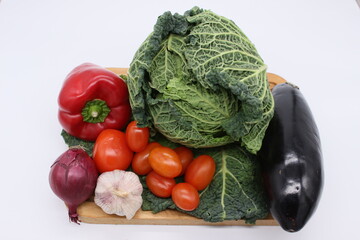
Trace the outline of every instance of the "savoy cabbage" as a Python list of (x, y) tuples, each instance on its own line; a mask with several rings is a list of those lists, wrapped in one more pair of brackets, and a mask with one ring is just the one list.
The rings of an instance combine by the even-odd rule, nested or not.
[[(208, 149), (194, 149), (195, 157), (203, 154), (207, 154), (213, 157), (216, 163), (216, 170), (214, 178), (208, 187), (200, 192), (200, 204), (194, 211), (185, 211), (186, 213), (209, 222), (220, 222), (226, 220), (236, 220), (243, 219), (248, 223), (254, 223), (258, 219), (262, 219), (268, 215), (268, 209), (260, 174), (260, 167), (255, 155), (249, 153), (237, 144), (230, 144), (225, 146)], [(146, 185), (144, 176), (142, 180), (144, 189), (142, 194), (143, 200), (142, 210), (150, 210), (155, 213), (168, 209), (173, 209), (182, 210), (176, 207), (171, 198), (159, 198), (152, 194)], [(177, 180), (182, 181), (182, 179)]]
[(239, 141), (250, 153), (256, 153), (260, 148), (267, 127), (273, 115), (274, 104), (266, 77), (266, 66), (254, 46), (241, 30), (229, 19), (219, 16), (212, 12), (195, 7), (183, 15), (166, 12), (158, 18), (153, 31), (137, 51), (130, 66), (127, 80), (130, 96), (130, 102), (134, 117), (140, 126), (152, 126), (170, 140), (193, 148), (204, 148), (220, 146)]

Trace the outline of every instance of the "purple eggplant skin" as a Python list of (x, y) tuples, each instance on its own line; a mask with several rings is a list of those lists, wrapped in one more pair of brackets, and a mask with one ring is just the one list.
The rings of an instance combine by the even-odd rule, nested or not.
[(311, 111), (303, 95), (297, 87), (288, 83), (284, 83), (275, 86), (272, 91), (275, 104), (275, 111), (274, 116), (267, 129), (261, 150), (259, 152), (258, 156), (261, 163), (263, 180), (268, 197), (270, 212), (284, 230), (291, 232), (296, 232), (303, 228), (315, 211), (321, 196), (324, 179), (322, 154), (319, 133)]

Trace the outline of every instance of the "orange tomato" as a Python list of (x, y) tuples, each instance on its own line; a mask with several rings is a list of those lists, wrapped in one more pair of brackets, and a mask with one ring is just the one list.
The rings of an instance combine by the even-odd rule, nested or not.
[(170, 148), (161, 146), (156, 148), (151, 151), (148, 159), (151, 167), (156, 172), (160, 175), (165, 177), (172, 178), (179, 176), (182, 170), (182, 165), (179, 157), (175, 151)]
[(149, 173), (152, 169), (152, 168), (148, 160), (150, 153), (154, 148), (162, 146), (160, 144), (156, 142), (151, 142), (153, 143), (149, 143), (143, 151), (136, 153), (135, 154), (132, 161), (132, 169), (136, 174), (141, 175), (145, 175)]
[(214, 160), (211, 156), (207, 155), (200, 155), (191, 162), (187, 168), (186, 172), (185, 173), (185, 182), (192, 184), (199, 191), (204, 189), (209, 185), (212, 180), (215, 173), (216, 167), (215, 161)]

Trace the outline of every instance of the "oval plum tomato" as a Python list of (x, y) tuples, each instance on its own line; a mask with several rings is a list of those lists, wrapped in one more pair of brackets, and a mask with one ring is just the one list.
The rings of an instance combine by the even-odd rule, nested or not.
[(183, 210), (187, 211), (191, 211), (197, 208), (199, 204), (200, 200), (199, 194), (196, 188), (190, 184), (188, 183), (178, 183), (173, 187), (172, 192), (172, 199), (176, 206)]
[(180, 159), (176, 152), (170, 148), (161, 146), (156, 148), (151, 151), (148, 159), (152, 169), (160, 175), (165, 177), (172, 178), (176, 177), (181, 173), (182, 169), (182, 167)]
[(160, 144), (156, 142), (151, 142), (153, 143), (149, 143), (143, 151), (136, 153), (135, 154), (132, 160), (132, 169), (136, 174), (141, 175), (145, 175), (149, 173), (152, 169), (148, 160), (150, 153), (154, 148), (162, 146)]
[(149, 139), (149, 128), (147, 127), (142, 128), (138, 127), (137, 126), (137, 121), (133, 121), (128, 124), (128, 125), (126, 129), (126, 137), (127, 143), (130, 149), (135, 152), (139, 152), (143, 150), (144, 150), (148, 143)]
[(179, 176), (182, 176), (185, 172), (188, 166), (193, 159), (194, 157), (193, 153), (189, 148), (182, 146), (174, 149), (174, 150), (178, 155), (180, 159), (182, 166), (182, 170)]
[(166, 198), (171, 196), (173, 187), (176, 185), (175, 179), (171, 178), (164, 177), (158, 174), (154, 171), (151, 171), (146, 177), (146, 184), (151, 192), (155, 195), (159, 197)]
[(215, 171), (216, 165), (214, 160), (211, 156), (207, 155), (200, 155), (191, 162), (187, 168), (186, 172), (185, 173), (185, 182), (192, 184), (198, 191), (205, 189), (210, 183), (215, 173)]
[(97, 168), (100, 173), (117, 169), (122, 170), (126, 170), (129, 166), (133, 157), (133, 153), (128, 146), (126, 142), (126, 138), (125, 133), (118, 130), (112, 129), (106, 129), (101, 132), (97, 138), (94, 146), (93, 153), (93, 158)]

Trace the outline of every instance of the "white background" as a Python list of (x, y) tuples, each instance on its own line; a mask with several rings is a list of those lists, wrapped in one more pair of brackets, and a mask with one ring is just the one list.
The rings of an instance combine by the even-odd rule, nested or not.
[[(360, 173), (359, 155), (360, 117), (360, 10), (355, 0), (313, 0), (193, 1), (184, 0), (174, 1), (74, 1), (67, 0), (51, 1), (2, 0), (0, 6), (0, 239), (105, 239), (241, 239), (359, 239), (360, 209), (359, 179)], [(299, 86), (311, 107), (319, 128), (322, 140), (325, 172), (325, 185), (319, 207), (304, 229), (297, 233), (290, 234), (277, 227), (265, 227), (149, 226), (73, 224), (68, 222), (67, 212), (64, 205), (52, 192), (47, 181), (51, 163), (67, 148), (60, 135), (61, 127), (57, 119), (57, 96), (66, 74), (82, 62), (91, 62), (108, 67), (128, 67), (136, 50), (150, 32), (158, 16), (167, 10), (182, 13), (195, 5), (209, 9), (234, 21), (255, 44), (259, 52), (268, 66), (268, 71), (278, 74)]]

